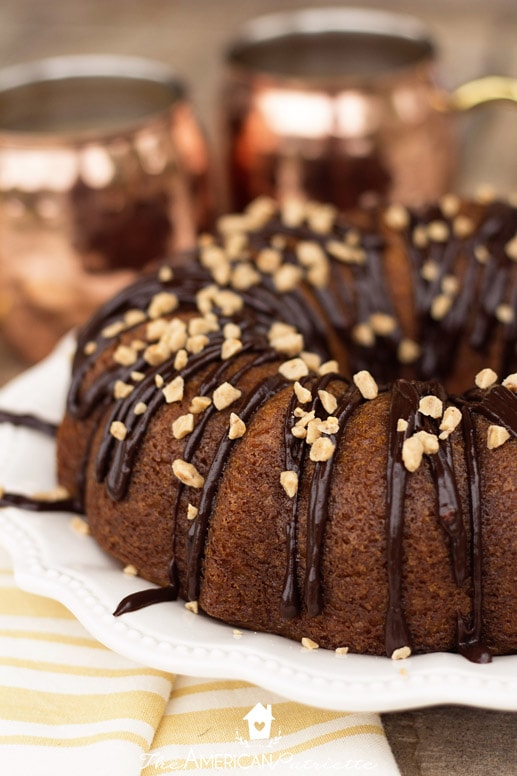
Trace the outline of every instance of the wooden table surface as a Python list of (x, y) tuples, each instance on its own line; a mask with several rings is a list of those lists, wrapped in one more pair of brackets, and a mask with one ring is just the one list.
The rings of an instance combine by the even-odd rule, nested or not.
[[(149, 56), (174, 65), (190, 85), (191, 95), (217, 155), (219, 140), (216, 129), (218, 90), (222, 80), (222, 50), (240, 22), (263, 12), (310, 5), (284, 0), (69, 0), (2, 0), (0, 7), (0, 66), (44, 56), (77, 53), (116, 53)], [(443, 706), (382, 715), (402, 776), (514, 776), (517, 772), (517, 714), (461, 707)], [(376, 3), (356, 3), (362, 6), (370, 5), (418, 14), (431, 28), (438, 42), (445, 82), (453, 87), (470, 78), (496, 72), (517, 75), (517, 3), (513, 0), (432, 0), (415, 0), (405, 3), (380, 0)], [(461, 173), (457, 190), (467, 193), (487, 182), (502, 192), (517, 191), (517, 110), (508, 105), (484, 108), (460, 120), (463, 134)], [(0, 340), (0, 385), (26, 366)]]

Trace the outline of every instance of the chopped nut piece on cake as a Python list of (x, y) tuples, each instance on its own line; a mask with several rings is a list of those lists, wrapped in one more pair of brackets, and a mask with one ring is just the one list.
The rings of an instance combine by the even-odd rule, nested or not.
[(312, 400), (312, 393), (308, 389), (301, 385), (300, 381), (295, 381), (293, 388), (297, 398), (300, 404), (306, 404)]
[(327, 437), (320, 437), (315, 440), (310, 449), (310, 460), (317, 462), (323, 462), (328, 460), (333, 456), (335, 449), (335, 444)]
[(229, 406), (242, 396), (242, 392), (228, 382), (223, 382), (213, 393), (213, 403), (217, 410), (223, 410)]
[(280, 475), (280, 483), (289, 498), (293, 498), (296, 494), (298, 490), (298, 475), (295, 471), (289, 470), (285, 470)]
[(234, 439), (241, 438), (245, 434), (246, 430), (246, 425), (238, 415), (232, 412), (230, 415), (230, 422), (228, 436), (230, 439)]
[(318, 390), (318, 395), (323, 407), (329, 414), (333, 414), (337, 408), (338, 403), (336, 398), (333, 394), (323, 389)]
[(189, 601), (184, 603), (184, 605), (187, 610), (195, 614), (199, 614), (199, 606), (198, 601)]
[(178, 299), (176, 295), (169, 292), (164, 291), (156, 294), (152, 299), (147, 311), (149, 318), (154, 319), (171, 312), (177, 308), (178, 304)]
[(136, 567), (132, 564), (127, 564), (123, 569), (123, 573), (129, 576), (138, 576), (138, 571)]
[(501, 382), (503, 386), (515, 391), (517, 390), (517, 373), (513, 373), (509, 375)]
[(88, 524), (85, 520), (78, 516), (74, 516), (70, 522), (71, 527), (74, 532), (80, 535), (86, 536), (90, 534), (90, 529)]
[(408, 422), (406, 419), (400, 418), (397, 420), (397, 424), (396, 428), (397, 432), (403, 432), (407, 430), (408, 426)]
[(242, 349), (243, 345), (240, 339), (225, 339), (222, 344), (221, 351), (221, 356), (222, 360), (227, 360), (231, 358), (237, 354)]
[(134, 414), (137, 415), (144, 415), (147, 410), (147, 404), (141, 401), (135, 405), (135, 406), (133, 410)]
[(113, 421), (110, 425), (110, 434), (114, 437), (120, 441), (122, 441), (126, 438), (127, 434), (127, 429), (124, 423), (120, 421)]
[(129, 366), (133, 365), (136, 361), (138, 357), (138, 354), (134, 347), (123, 345), (119, 345), (115, 351), (113, 356), (113, 360), (117, 363), (124, 366)]
[(189, 407), (189, 412), (196, 414), (200, 414), (209, 407), (212, 403), (212, 399), (207, 396), (195, 396), (192, 400)]
[(339, 374), (339, 366), (336, 360), (328, 360), (320, 365), (318, 369), (318, 374), (321, 376), (332, 373)]
[(194, 427), (194, 415), (191, 413), (186, 413), (188, 414), (180, 415), (172, 424), (172, 430), (174, 438), (181, 439), (188, 435), (193, 431)]
[(174, 403), (182, 400), (184, 395), (184, 379), (181, 375), (177, 375), (173, 380), (163, 387), (162, 392), (164, 396), (166, 403)]
[(198, 471), (194, 465), (181, 459), (175, 459), (172, 465), (173, 474), (185, 485), (195, 488), (202, 488), (204, 484), (204, 478)]
[(190, 520), (194, 520), (197, 516), (199, 511), (198, 508), (189, 503), (187, 507), (187, 519)]
[(408, 338), (403, 338), (398, 345), (397, 356), (400, 363), (405, 364), (411, 364), (417, 361), (421, 354), (421, 348), (415, 341)]
[(353, 375), (353, 381), (363, 397), (368, 400), (375, 399), (378, 395), (378, 386), (371, 373), (366, 370), (362, 370)]
[(421, 464), (424, 452), (423, 442), (415, 435), (404, 440), (402, 448), (402, 459), (405, 467), (408, 471), (413, 472), (417, 470)]
[(392, 204), (387, 207), (384, 213), (384, 220), (387, 226), (397, 231), (401, 231), (408, 227), (410, 223), (410, 217), (407, 208), (398, 204)]
[(310, 638), (304, 636), (301, 640), (301, 644), (305, 649), (314, 650), (319, 649), (319, 644)]
[(487, 433), (487, 445), (488, 449), (492, 450), (497, 448), (501, 446), (510, 438), (510, 434), (507, 429), (501, 426), (497, 425), (489, 425)]
[(297, 381), (301, 378), (309, 374), (309, 370), (305, 362), (300, 358), (295, 358), (285, 362), (279, 366), (278, 370), (287, 380)]
[(429, 394), (421, 398), (419, 402), (419, 410), (421, 414), (437, 419), (442, 417), (443, 411), (443, 403), (436, 395)]
[(442, 433), (438, 436), (441, 440), (445, 439), (454, 431), (461, 421), (461, 411), (456, 407), (450, 406), (445, 409), (439, 428)]
[(339, 647), (335, 649), (335, 653), (338, 655), (347, 655), (349, 651), (349, 648), (345, 646), (341, 647)]
[(394, 650), (391, 656), (391, 660), (396, 660), (407, 659), (411, 654), (411, 648), (408, 646), (404, 646)]
[(498, 381), (498, 377), (495, 371), (489, 368), (486, 368), (477, 373), (475, 377), (475, 383), (478, 388), (482, 389), (486, 389), (490, 387)]

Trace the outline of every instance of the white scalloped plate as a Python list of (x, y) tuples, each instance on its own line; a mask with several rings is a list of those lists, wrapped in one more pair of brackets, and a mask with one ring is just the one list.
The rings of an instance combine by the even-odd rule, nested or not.
[[(115, 619), (111, 613), (121, 598), (131, 592), (149, 587), (147, 582), (121, 574), (120, 565), (101, 551), (91, 537), (80, 535), (71, 528), (72, 515), (55, 513), (39, 514), (8, 508), (0, 510), (0, 538), (12, 554), (17, 583), (24, 589), (54, 598), (68, 607), (91, 634), (111, 649), (141, 664), (176, 673), (247, 680), (304, 703), (335, 710), (390, 711), (443, 703), (456, 703), (503, 710), (517, 710), (517, 656), (496, 658), (490, 665), (474, 665), (458, 655), (440, 654), (414, 656), (402, 662), (357, 655), (338, 656), (327, 650), (306, 650), (296, 643), (284, 638), (246, 631), (236, 637), (232, 628), (202, 615), (194, 616), (179, 602), (162, 603)], [(27, 493), (54, 486), (54, 442), (32, 431), (0, 424), (0, 483), (9, 488)], [(64, 404), (72, 339), (66, 338), (48, 360), (28, 371), (0, 391), (0, 407), (33, 413), (58, 421)]]

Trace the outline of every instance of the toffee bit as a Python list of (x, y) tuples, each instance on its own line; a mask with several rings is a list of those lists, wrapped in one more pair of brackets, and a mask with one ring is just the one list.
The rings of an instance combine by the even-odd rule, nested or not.
[(495, 314), (496, 317), (499, 322), (505, 324), (510, 324), (514, 322), (515, 316), (514, 310), (512, 308), (510, 304), (501, 303), (496, 307)]
[(126, 326), (122, 321), (115, 321), (102, 329), (101, 332), (102, 336), (107, 339), (117, 336), (120, 333), (125, 330)]
[(384, 213), (384, 221), (388, 227), (396, 231), (402, 231), (408, 227), (410, 222), (410, 217), (407, 208), (399, 204), (392, 204), (387, 207)]
[(495, 425), (489, 425), (487, 432), (487, 446), (489, 450), (495, 449), (501, 446), (510, 438), (510, 434), (507, 429), (501, 426)]
[(300, 358), (294, 358), (281, 364), (278, 369), (279, 373), (287, 379), (292, 381), (296, 381), (309, 374), (309, 370), (305, 362)]
[(308, 637), (303, 637), (301, 640), (301, 644), (303, 648), (310, 650), (314, 650), (319, 649), (319, 644), (310, 638)]
[(397, 322), (393, 316), (382, 312), (375, 312), (370, 317), (370, 324), (374, 333), (380, 336), (388, 336), (396, 330)]
[(317, 354), (312, 352), (306, 351), (302, 351), (300, 355), (302, 359), (306, 364), (310, 371), (317, 373), (320, 367), (321, 363), (321, 357)]
[(188, 503), (187, 510), (187, 519), (190, 521), (194, 520), (197, 516), (199, 511), (197, 507), (194, 506), (190, 503)]
[(166, 403), (171, 403), (181, 401), (184, 395), (184, 379), (182, 376), (178, 375), (162, 389), (162, 390)]
[(376, 398), (378, 394), (378, 387), (376, 382), (370, 372), (366, 370), (362, 370), (353, 375), (353, 381), (360, 392), (364, 399), (370, 400)]
[(445, 318), (450, 309), (452, 305), (452, 298), (446, 294), (439, 294), (432, 300), (430, 312), (431, 316), (434, 320), (441, 320)]
[(223, 335), (224, 339), (236, 339), (241, 340), (241, 330), (239, 326), (235, 323), (229, 322), (224, 325), (223, 330)]
[(155, 344), (148, 346), (144, 352), (144, 360), (151, 366), (158, 366), (166, 362), (171, 354), (170, 348), (164, 342), (160, 341)]
[(441, 422), (439, 428), (442, 433), (438, 436), (441, 440), (446, 439), (454, 431), (461, 421), (461, 412), (456, 406), (448, 406), (445, 411)]
[(135, 387), (120, 380), (116, 380), (113, 389), (113, 395), (116, 400), (125, 398), (131, 394)]
[(312, 445), (315, 441), (321, 437), (321, 432), (319, 426), (321, 422), (321, 418), (314, 418), (307, 423), (306, 427), (307, 431), (306, 436), (306, 440), (307, 444)]
[(122, 441), (126, 438), (127, 434), (127, 429), (124, 423), (120, 421), (113, 421), (110, 426), (109, 433), (115, 438), (120, 441)]
[(490, 387), (498, 381), (498, 377), (495, 371), (489, 368), (485, 368), (478, 372), (475, 377), (475, 383), (478, 388), (482, 389), (486, 389)]
[(331, 415), (336, 411), (338, 403), (336, 398), (333, 394), (323, 389), (318, 389), (318, 396), (320, 400), (325, 411)]
[(436, 395), (427, 395), (420, 398), (418, 410), (419, 408), (420, 414), (437, 419), (442, 417), (443, 411), (443, 403)]
[(411, 653), (411, 648), (408, 646), (404, 646), (394, 650), (391, 656), (391, 660), (397, 660), (406, 659), (410, 657)]
[(294, 498), (298, 490), (298, 476), (297, 472), (291, 470), (287, 470), (280, 473), (280, 483), (285, 492), (289, 498)]
[(403, 364), (410, 364), (417, 361), (421, 354), (421, 349), (418, 343), (411, 339), (407, 338), (403, 338), (400, 342), (397, 351), (398, 361)]
[(449, 228), (446, 222), (438, 220), (436, 220), (429, 223), (427, 227), (427, 233), (430, 239), (434, 242), (438, 242), (442, 243), (445, 242), (449, 239)]
[(511, 390), (516, 391), (517, 389), (517, 373), (512, 373), (505, 378), (502, 383), (503, 386), (506, 387)]
[(176, 295), (169, 292), (164, 291), (156, 294), (152, 299), (148, 308), (147, 313), (148, 317), (152, 319), (158, 318), (171, 312), (177, 308), (178, 304), (178, 299)]
[(312, 395), (311, 391), (306, 388), (298, 381), (296, 381), (293, 386), (294, 392), (300, 404), (306, 404), (312, 400)]
[(242, 393), (240, 390), (236, 388), (228, 382), (225, 382), (215, 389), (212, 396), (214, 405), (217, 410), (225, 409), (241, 397)]
[(174, 368), (178, 371), (184, 369), (188, 362), (188, 354), (185, 349), (181, 348), (176, 354), (174, 360)]
[(311, 460), (317, 462), (321, 462), (329, 460), (333, 456), (335, 449), (335, 444), (327, 437), (320, 437), (312, 444), (309, 455)]
[(300, 282), (302, 278), (302, 271), (299, 266), (292, 264), (284, 263), (273, 273), (273, 282), (276, 290), (280, 293), (285, 293), (294, 290)]
[(209, 343), (209, 339), (207, 335), (203, 334), (199, 334), (188, 337), (186, 343), (186, 350), (190, 353), (194, 355), (201, 353), (204, 349)]
[(517, 234), (510, 241), (506, 243), (505, 247), (505, 251), (509, 259), (514, 260), (512, 261), (517, 261)]
[(136, 361), (138, 357), (138, 354), (134, 347), (123, 345), (119, 345), (115, 351), (113, 355), (113, 360), (117, 363), (123, 366), (129, 366), (133, 365)]
[(146, 320), (147, 317), (143, 311), (137, 308), (134, 308), (127, 310), (123, 317), (125, 323), (127, 327), (133, 327)]
[(241, 438), (246, 432), (246, 425), (238, 415), (232, 412), (230, 416), (230, 420), (229, 429), (228, 435), (229, 439), (234, 439)]
[(350, 333), (353, 341), (360, 346), (369, 348), (374, 346), (375, 342), (375, 334), (372, 326), (368, 323), (363, 322), (355, 325)]
[(337, 360), (330, 360), (321, 364), (318, 369), (318, 375), (323, 376), (327, 374), (334, 373), (339, 374), (339, 366)]
[(424, 454), (437, 454), (439, 447), (439, 441), (437, 435), (428, 432), (423, 430), (419, 430), (421, 431), (416, 432), (414, 436), (416, 438), (421, 442), (423, 449)]
[(404, 440), (402, 448), (402, 460), (406, 469), (410, 472), (415, 472), (419, 467), (422, 461), (424, 450), (422, 442), (418, 437), (413, 436)]
[(212, 403), (212, 399), (207, 396), (195, 396), (192, 400), (189, 407), (189, 412), (195, 414), (199, 414), (208, 408)]
[(186, 414), (180, 415), (172, 424), (172, 431), (174, 438), (179, 440), (190, 434), (194, 428), (194, 416), (191, 412)]
[(168, 265), (163, 265), (159, 268), (158, 275), (158, 279), (163, 283), (169, 282), (173, 279), (174, 275), (172, 268)]
[(172, 469), (174, 474), (184, 485), (198, 489), (203, 487), (205, 480), (203, 476), (198, 471), (194, 465), (181, 459), (175, 459), (172, 465)]
[(260, 271), (265, 274), (273, 274), (280, 266), (282, 262), (282, 256), (279, 250), (272, 248), (264, 248), (258, 253), (256, 261), (257, 266)]
[(223, 361), (231, 358), (241, 351), (243, 346), (242, 342), (238, 339), (224, 339), (221, 349), (221, 358)]
[(70, 522), (70, 526), (74, 532), (80, 535), (86, 536), (90, 534), (90, 529), (88, 524), (85, 520), (78, 516), (74, 516)]

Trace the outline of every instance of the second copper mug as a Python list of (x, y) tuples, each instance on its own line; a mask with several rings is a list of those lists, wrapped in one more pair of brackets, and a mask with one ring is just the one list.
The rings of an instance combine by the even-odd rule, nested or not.
[(501, 77), (489, 77), (470, 82), (449, 94), (443, 89), (437, 71), (435, 45), (426, 27), (414, 17), (379, 10), (352, 8), (318, 8), (265, 15), (245, 24), (227, 51), (227, 76), (223, 95), (230, 197), (234, 208), (240, 209), (260, 193), (280, 198), (290, 195), (332, 202), (344, 210), (353, 206), (372, 193), (384, 199), (414, 204), (435, 199), (453, 186), (457, 160), (455, 113), (491, 99), (517, 100), (517, 80)]
[(167, 65), (140, 58), (110, 55), (62, 56), (18, 65), (0, 71), (0, 308), (3, 336), (26, 361), (35, 361), (47, 354), (61, 335), (87, 318), (98, 305), (131, 280), (146, 263), (178, 249), (187, 248), (194, 242), (197, 231), (211, 225), (211, 193), (207, 146), (182, 81)]

